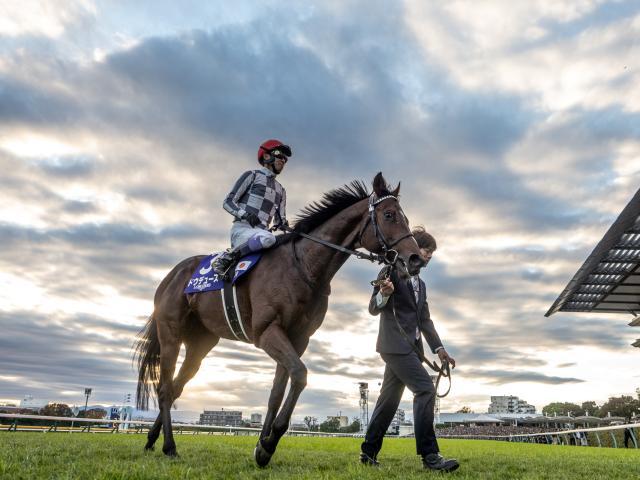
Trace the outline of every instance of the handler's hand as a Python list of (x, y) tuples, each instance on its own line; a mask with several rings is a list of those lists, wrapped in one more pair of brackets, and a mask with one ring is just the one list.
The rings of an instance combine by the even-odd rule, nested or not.
[(391, 280), (390, 279), (386, 279), (381, 282), (380, 287), (380, 291), (383, 296), (387, 297), (394, 293), (394, 286)]
[(454, 358), (450, 356), (446, 350), (446, 349), (443, 348), (438, 351), (438, 355), (439, 359), (443, 362), (447, 361), (451, 364), (451, 368), (455, 368), (456, 363)]

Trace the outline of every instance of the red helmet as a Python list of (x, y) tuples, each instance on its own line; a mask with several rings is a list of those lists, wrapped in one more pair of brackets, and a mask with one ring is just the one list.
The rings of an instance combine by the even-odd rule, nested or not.
[(292, 155), (291, 148), (280, 141), (276, 139), (270, 139), (263, 142), (260, 146), (257, 153), (257, 158), (260, 164), (264, 164), (262, 156), (266, 153), (270, 153), (276, 150), (278, 150), (286, 156), (291, 157)]

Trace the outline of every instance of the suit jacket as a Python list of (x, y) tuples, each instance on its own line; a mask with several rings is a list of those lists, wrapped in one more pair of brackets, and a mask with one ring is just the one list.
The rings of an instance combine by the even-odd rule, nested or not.
[[(419, 282), (420, 288), (418, 302), (416, 302), (413, 289), (409, 281), (400, 279), (394, 270), (390, 277), (394, 285), (394, 292), (388, 299), (386, 305), (379, 309), (376, 303), (376, 296), (379, 291), (379, 287), (374, 287), (369, 306), (369, 312), (374, 316), (380, 314), (379, 332), (376, 345), (376, 351), (380, 353), (399, 354), (406, 354), (413, 351), (411, 345), (398, 329), (398, 323), (407, 334), (408, 339), (414, 340), (416, 336), (416, 327), (423, 334), (432, 352), (441, 347), (442, 343), (431, 319), (426, 298), (426, 289), (424, 283), (420, 278)], [(384, 277), (388, 267), (384, 267), (378, 275), (379, 280)], [(422, 342), (417, 340), (418, 348), (423, 351)], [(396, 315), (398, 322), (394, 318), (394, 306)]]

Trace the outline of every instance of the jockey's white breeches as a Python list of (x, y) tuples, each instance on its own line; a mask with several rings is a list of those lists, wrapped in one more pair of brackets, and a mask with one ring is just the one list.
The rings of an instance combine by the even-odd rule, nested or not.
[(252, 251), (257, 251), (271, 247), (276, 243), (276, 239), (275, 235), (267, 230), (255, 227), (251, 227), (247, 221), (238, 221), (233, 223), (231, 231), (231, 245), (233, 249), (245, 243), (247, 243)]

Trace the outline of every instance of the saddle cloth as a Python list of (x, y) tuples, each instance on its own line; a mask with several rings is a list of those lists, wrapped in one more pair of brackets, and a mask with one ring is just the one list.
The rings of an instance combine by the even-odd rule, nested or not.
[[(224, 286), (224, 281), (213, 271), (212, 262), (222, 253), (218, 252), (210, 255), (203, 259), (193, 274), (186, 287), (183, 293), (198, 293), (208, 291), (213, 291), (222, 290)], [(234, 274), (231, 283), (233, 284), (241, 277), (247, 274), (258, 262), (262, 256), (262, 252), (256, 252), (242, 258), (236, 265)]]

